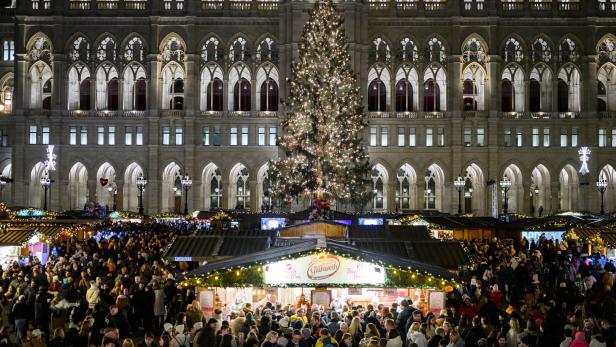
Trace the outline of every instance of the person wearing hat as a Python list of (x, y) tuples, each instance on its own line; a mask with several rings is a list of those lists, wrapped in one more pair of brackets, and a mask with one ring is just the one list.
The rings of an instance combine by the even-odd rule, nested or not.
[(28, 347), (46, 347), (46, 344), (44, 340), (44, 333), (41, 329), (36, 329), (32, 331), (31, 335), (31, 339), (29, 342)]
[(174, 326), (174, 330), (175, 334), (171, 336), (173, 336), (170, 343), (170, 347), (189, 347), (190, 343), (188, 337), (184, 334), (184, 330), (185, 326), (182, 324)]

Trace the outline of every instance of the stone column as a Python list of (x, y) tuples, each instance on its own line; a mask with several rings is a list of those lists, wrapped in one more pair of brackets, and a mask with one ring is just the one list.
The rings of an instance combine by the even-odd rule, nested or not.
[(184, 98), (184, 103), (187, 116), (188, 115), (194, 115), (196, 110), (198, 110), (197, 102), (199, 98), (198, 81), (199, 81), (198, 74), (199, 60), (199, 56), (195, 54), (185, 54), (186, 80)]
[(53, 74), (52, 81), (52, 103), (51, 107), (54, 115), (60, 115), (65, 109), (65, 107), (68, 103), (67, 95), (68, 85), (67, 65), (66, 60), (66, 55), (60, 54), (54, 54), (54, 59), (52, 65)]

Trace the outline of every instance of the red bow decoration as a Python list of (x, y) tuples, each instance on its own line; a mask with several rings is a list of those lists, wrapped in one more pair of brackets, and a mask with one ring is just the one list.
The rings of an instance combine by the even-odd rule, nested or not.
[(102, 187), (104, 187), (108, 184), (109, 180), (105, 178), (100, 178), (99, 180)]

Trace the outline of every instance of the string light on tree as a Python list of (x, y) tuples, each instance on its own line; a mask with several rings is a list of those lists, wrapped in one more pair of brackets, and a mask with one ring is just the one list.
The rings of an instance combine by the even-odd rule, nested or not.
[(299, 58), (292, 66), (292, 78), (289, 82), (290, 92), (288, 102), (289, 114), (282, 126), (285, 135), (278, 141), (286, 157), (270, 165), (273, 195), (290, 202), (305, 194), (317, 199), (357, 202), (365, 198), (368, 182), (369, 162), (360, 139), (365, 125), (360, 92), (347, 50), (342, 18), (337, 12), (331, 0), (316, 3), (304, 28), (299, 47)]

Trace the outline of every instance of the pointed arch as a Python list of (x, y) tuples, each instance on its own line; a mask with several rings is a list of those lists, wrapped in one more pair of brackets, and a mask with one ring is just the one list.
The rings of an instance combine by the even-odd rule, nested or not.
[(406, 112), (417, 111), (419, 92), (419, 77), (416, 69), (413, 65), (404, 64), (397, 69), (395, 78), (396, 82), (396, 104), (395, 106), (396, 112)]
[(251, 81), (251, 73), (249, 67), (243, 63), (238, 63), (233, 65), (229, 72), (228, 81), (228, 110), (239, 111), (251, 111), (251, 99), (252, 90)]
[(391, 52), (389, 40), (384, 39), (384, 35), (375, 35), (372, 41), (370, 56), (370, 61), (373, 63), (378, 62), (387, 63), (391, 61)]
[(9, 72), (0, 78), (0, 103), (4, 106), (4, 110), (0, 112), (11, 113), (13, 109), (14, 85), (14, 76), (13, 72)]
[(580, 42), (578, 38), (573, 35), (574, 34), (567, 33), (559, 40), (558, 47), (558, 62), (561, 64), (573, 63), (574, 64), (578, 63), (580, 56), (580, 52), (584, 52)]
[(80, 61), (86, 63), (90, 62), (91, 56), (91, 47), (90, 42), (87, 36), (80, 32), (78, 32), (70, 36), (72, 37), (67, 41), (67, 45), (65, 48), (65, 52), (68, 52), (68, 57), (71, 62), (75, 62)]
[(88, 200), (89, 193), (88, 188), (88, 172), (84, 164), (80, 162), (76, 162), (69, 171), (68, 180), (68, 205), (70, 210), (79, 210), (83, 209)]
[(80, 62), (76, 62), (69, 67), (68, 74), (68, 106), (69, 110), (90, 110), (91, 106), (91, 85), (92, 81), (90, 71), (87, 65)]
[(258, 42), (256, 49), (256, 62), (259, 63), (268, 61), (277, 64), (278, 62), (278, 45), (276, 40), (269, 34), (265, 34), (264, 36), (255, 42)]
[[(13, 189), (13, 185), (11, 181), (6, 182), (5, 188), (0, 191), (0, 197), (7, 205), (11, 200), (11, 198)], [(11, 179), (13, 178), (12, 171), (12, 164), (10, 160), (6, 160), (1, 164), (3, 165), (0, 173), (3, 178), (7, 178)]]
[(616, 110), (616, 64), (609, 62), (607, 62), (598, 69), (597, 80), (598, 89), (597, 96), (598, 100), (597, 111), (604, 112)]
[(260, 111), (277, 111), (279, 102), (278, 98), (279, 76), (278, 70), (274, 64), (266, 63), (258, 67), (256, 75), (256, 85), (257, 89), (256, 94), (256, 108)]
[(225, 47), (223, 41), (217, 34), (209, 33), (200, 44), (201, 50), (201, 64), (204, 65), (210, 62), (217, 62), (223, 60), (224, 56)]
[(53, 87), (53, 72), (49, 64), (43, 61), (38, 61), (32, 65), (29, 72), (30, 78), (29, 77), (30, 89), (30, 109), (42, 109), (49, 110), (51, 107), (51, 98)]
[(486, 180), (483, 171), (479, 165), (475, 163), (471, 163), (464, 169), (463, 176), (466, 182), (464, 191), (463, 192), (463, 213), (471, 213), (475, 215), (482, 216), (487, 215), (486, 204), (486, 186), (485, 184)]
[(529, 112), (547, 112), (551, 111), (552, 103), (552, 71), (546, 64), (540, 63), (533, 67), (530, 73), (529, 100)]
[(119, 90), (118, 85), (118, 70), (114, 65), (108, 62), (104, 62), (96, 69), (96, 110), (119, 110), (118, 100), (119, 102), (118, 93)]
[(161, 181), (162, 185), (161, 190), (161, 212), (174, 212), (176, 209), (176, 196), (181, 197), (182, 192), (181, 190), (181, 186), (178, 187), (178, 183), (181, 178), (181, 167), (175, 162), (170, 162), (162, 171)]
[(553, 60), (554, 45), (551, 39), (547, 35), (543, 34), (538, 34), (534, 39), (531, 48), (531, 60), (533, 63), (537, 63), (541, 62), (549, 64)]
[(242, 33), (238, 33), (230, 40), (229, 51), (229, 55), (228, 56), (231, 63), (243, 61), (246, 62), (250, 60), (251, 54), (250, 55), (251, 50), (247, 36)]
[[(114, 197), (112, 193), (110, 193), (107, 188), (110, 186), (115, 186), (116, 176), (116, 171), (113, 165), (108, 162), (102, 163), (97, 170), (96, 179), (96, 202), (102, 206), (108, 206), (110, 209), (113, 205), (113, 201)], [(104, 186), (101, 184), (100, 179), (107, 179), (107, 184)]]
[[(504, 177), (507, 177), (511, 182), (511, 186), (508, 192), (508, 213), (518, 213), (523, 212), (523, 203), (525, 195), (523, 185), (523, 175), (521, 170), (518, 165), (512, 163), (507, 166), (504, 170), (502, 175), (500, 176), (499, 181)], [(504, 192), (500, 186), (498, 188), (500, 192), (500, 201), (501, 203), (499, 207), (502, 208), (504, 201)]]
[(184, 110), (184, 101), (185, 71), (183, 66), (175, 61), (170, 61), (162, 70), (162, 109), (171, 109)]
[(396, 192), (397, 210), (414, 210), (418, 209), (416, 198), (417, 193), (417, 173), (411, 164), (405, 163), (398, 169), (397, 176), (397, 187)]
[(552, 211), (551, 200), (551, 179), (550, 172), (544, 164), (539, 164), (534, 167), (531, 173), (531, 181), (534, 185), (533, 189), (538, 190), (538, 194), (533, 198), (533, 205), (535, 213), (540, 213), (542, 210), (544, 214), (548, 214)]
[(391, 91), (390, 89), (391, 81), (391, 75), (389, 69), (385, 66), (381, 64), (375, 64), (369, 69), (368, 76), (368, 84), (367, 88), (368, 94), (368, 112), (384, 112), (388, 109)]
[(419, 59), (418, 48), (417, 41), (410, 37), (405, 37), (400, 40), (400, 49), (398, 53), (398, 60), (404, 62), (413, 63), (417, 63)]
[(514, 33), (508, 36), (503, 42), (501, 49), (503, 60), (505, 64), (514, 62), (517, 63), (521, 63), (526, 56), (527, 48), (526, 50), (526, 45), (522, 37)]
[(378, 163), (373, 166), (371, 171), (372, 187), (372, 196), (373, 196), (371, 208), (375, 211), (386, 211), (388, 208), (388, 197), (387, 199), (389, 193), (388, 189), (389, 185), (389, 174), (386, 168), (382, 164)]
[(95, 41), (95, 55), (96, 61), (100, 63), (106, 61), (115, 63), (119, 60), (117, 59), (118, 51), (118, 42), (117, 38), (113, 35), (107, 32), (105, 32), (98, 37)]
[(566, 164), (561, 170), (559, 176), (559, 185), (560, 189), (559, 194), (559, 202), (558, 211), (569, 211), (573, 212), (577, 211), (579, 188), (579, 178), (578, 173), (574, 166), (570, 164)]
[(616, 36), (610, 33), (608, 33), (601, 38), (598, 42), (595, 49), (597, 53), (597, 58), (600, 64), (604, 64), (609, 62), (616, 63)]
[(135, 162), (131, 162), (126, 168), (124, 172), (124, 183), (122, 189), (123, 195), (123, 209), (126, 211), (138, 211), (139, 206), (139, 202), (138, 198), (139, 194), (138, 188), (136, 183), (138, 176), (144, 176), (145, 178), (145, 173), (141, 165)]
[(222, 184), (222, 175), (221, 171), (217, 165), (213, 163), (209, 163), (203, 168), (201, 183), (202, 181), (201, 190), (202, 202), (206, 210), (217, 210), (223, 208), (223, 196), (224, 190)]
[(575, 65), (568, 63), (561, 67), (558, 73), (558, 92), (558, 112), (580, 112), (581, 108), (581, 77), (580, 70)]
[(446, 102), (447, 76), (445, 70), (440, 64), (431, 64), (425, 69), (423, 78), (424, 98), (424, 111), (428, 112), (435, 111), (446, 111)]
[(472, 33), (464, 40), (461, 48), (462, 58), (465, 63), (470, 63), (475, 62), (480, 64), (484, 64), (488, 50), (488, 46), (486, 42), (483, 37), (475, 33)]
[(41, 178), (43, 177), (45, 170), (45, 165), (41, 162), (37, 162), (32, 168), (30, 172), (29, 188), (28, 195), (28, 206), (36, 208), (42, 208), (44, 204), (43, 200), (44, 196), (41, 186)]
[(501, 84), (501, 112), (524, 112), (525, 94), (525, 77), (523, 68), (518, 64), (514, 63), (510, 63), (503, 69)]
[(26, 45), (26, 50), (28, 54), (28, 57), (31, 63), (35, 63), (39, 61), (43, 61), (50, 66), (53, 60), (53, 56), (54, 48), (49, 36), (41, 32), (38, 32), (31, 36)]
[(259, 210), (263, 212), (272, 210), (273, 205), (273, 200), (271, 187), (271, 183), (269, 177), (269, 164), (265, 162), (259, 169), (257, 173), (257, 203), (256, 205)]
[(486, 73), (483, 67), (479, 64), (475, 62), (472, 62), (465, 67), (463, 71), (463, 106), (465, 111), (483, 111), (485, 108), (485, 89)]
[(203, 68), (201, 72), (200, 85), (200, 111), (223, 111), (223, 83), (224, 79), (223, 75), (223, 71), (219, 64), (212, 62), (208, 62)]
[(243, 210), (250, 209), (251, 189), (249, 179), (250, 181), (250, 173), (247, 167), (244, 164), (238, 163), (230, 170), (229, 181), (229, 209)]
[(122, 82), (123, 84), (123, 110), (133, 110), (142, 111), (146, 109), (147, 103), (147, 76), (146, 71), (143, 65), (137, 61), (131, 61), (124, 69)]
[(173, 61), (180, 63), (184, 63), (185, 53), (187, 49), (187, 45), (183, 38), (175, 32), (171, 32), (164, 37), (160, 42), (159, 47), (159, 51), (161, 55), (163, 62), (167, 63)]
[(424, 176), (424, 209), (431, 210), (437, 210), (442, 211), (444, 206), (443, 205), (445, 178), (444, 172), (438, 164), (434, 163), (427, 167)]
[(126, 36), (122, 43), (121, 48), (122, 46), (121, 57), (125, 63), (134, 62), (145, 63), (147, 51), (146, 48), (146, 41), (143, 36), (137, 33), (133, 32)]
[(424, 61), (431, 63), (437, 63), (444, 64), (447, 57), (447, 52), (449, 52), (447, 47), (447, 43), (442, 36), (436, 34), (432, 34), (427, 38), (422, 46), (424, 54)]
[[(602, 175), (604, 176), (608, 183), (606, 192), (604, 194), (604, 208), (607, 213), (613, 213), (616, 209), (616, 170), (612, 164), (606, 164), (601, 168), (599, 176)], [(597, 192), (597, 196), (601, 193)]]

